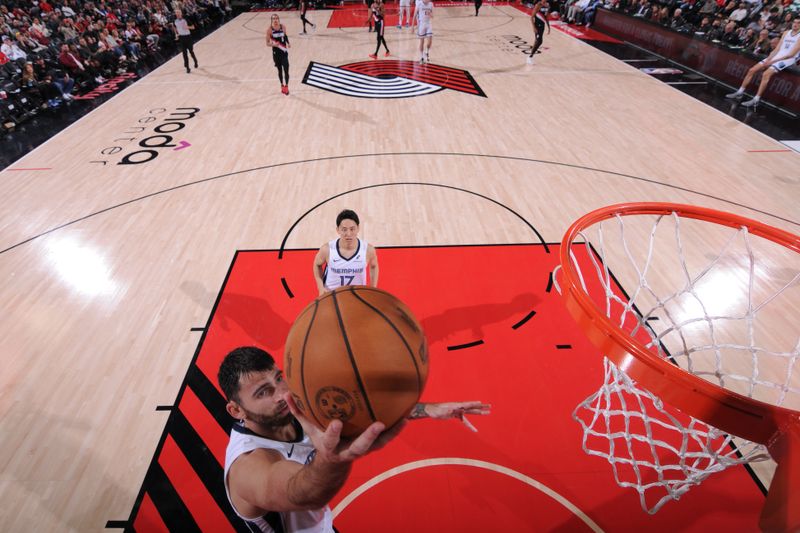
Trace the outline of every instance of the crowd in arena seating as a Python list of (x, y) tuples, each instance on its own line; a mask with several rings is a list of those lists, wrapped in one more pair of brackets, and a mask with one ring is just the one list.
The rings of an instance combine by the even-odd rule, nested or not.
[(667, 26), (677, 31), (746, 51), (759, 56), (768, 55), (778, 43), (781, 35), (791, 27), (792, 19), (800, 13), (800, 0), (567, 0), (557, 8), (561, 18), (571, 23), (591, 25), (596, 9), (600, 6), (625, 13)]
[(84, 94), (114, 77), (125, 73), (151, 69), (160, 64), (175, 53), (174, 9), (182, 9), (184, 15), (201, 34), (224, 21), (229, 15), (231, 10), (227, 0), (95, 0), (5, 0), (0, 7), (0, 112), (3, 127), (9, 129), (45, 108), (57, 108), (72, 101), (76, 94)]

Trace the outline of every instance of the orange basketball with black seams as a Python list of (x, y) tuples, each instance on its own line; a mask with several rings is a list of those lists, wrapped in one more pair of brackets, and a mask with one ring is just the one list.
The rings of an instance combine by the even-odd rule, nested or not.
[(308, 305), (298, 316), (289, 332), (284, 352), (285, 376), (299, 408), (309, 418), (324, 428), (335, 418), (343, 422), (342, 436), (355, 437), (374, 422), (379, 421), (389, 427), (407, 416), (420, 397), (427, 379), (428, 369), (427, 342), (420, 324), (405, 304), (386, 291), (366, 286), (346, 286), (325, 294)]

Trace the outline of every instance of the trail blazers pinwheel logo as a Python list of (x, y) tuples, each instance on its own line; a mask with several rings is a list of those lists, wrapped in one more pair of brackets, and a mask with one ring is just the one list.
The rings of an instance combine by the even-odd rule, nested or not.
[(303, 80), (303, 83), (328, 91), (352, 97), (371, 98), (405, 98), (425, 95), (448, 89), (483, 97), (487, 97), (468, 71), (429, 63), (425, 64), (402, 60), (390, 60), (386, 61), (370, 61), (353, 63), (336, 67), (314, 62), (310, 63)]

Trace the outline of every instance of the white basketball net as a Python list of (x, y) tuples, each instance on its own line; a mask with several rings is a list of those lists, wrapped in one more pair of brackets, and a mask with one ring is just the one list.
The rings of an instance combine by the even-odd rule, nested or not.
[[(619, 216), (584, 230), (579, 235), (585, 242), (572, 244), (569, 255), (584, 289), (615, 324), (655, 352), (690, 372), (720, 386), (772, 404), (797, 409), (800, 402), (800, 338), (796, 336), (800, 295), (800, 265), (798, 254), (749, 233), (747, 228), (736, 229), (672, 215)], [(669, 499), (676, 499), (714, 473), (733, 465), (770, 459), (764, 446), (736, 438), (664, 404), (660, 398), (641, 387), (606, 357), (604, 383), (600, 389), (577, 406), (572, 416), (582, 425), (584, 452), (607, 459), (612, 466), (618, 485), (637, 489), (643, 509), (654, 515)], [(761, 257), (771, 258), (762, 264)], [(630, 294), (626, 299), (621, 288)]]

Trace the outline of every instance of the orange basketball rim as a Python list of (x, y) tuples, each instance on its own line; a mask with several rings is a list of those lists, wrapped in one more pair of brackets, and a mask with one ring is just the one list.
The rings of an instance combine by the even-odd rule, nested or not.
[[(626, 203), (600, 208), (583, 216), (572, 224), (565, 234), (560, 251), (561, 275), (561, 291), (569, 312), (597, 348), (622, 371), (643, 387), (684, 413), (728, 433), (766, 446), (772, 457), (778, 464), (760, 520), (760, 527), (766, 531), (800, 531), (800, 411), (767, 403), (733, 392), (684, 370), (613, 323), (587, 292), (580, 270), (574, 263), (573, 245), (584, 245), (584, 230), (605, 220), (642, 215), (669, 216), (696, 220), (742, 230), (800, 254), (800, 236), (745, 217), (701, 207), (668, 203)], [(795, 373), (800, 372), (800, 359), (793, 367)]]

